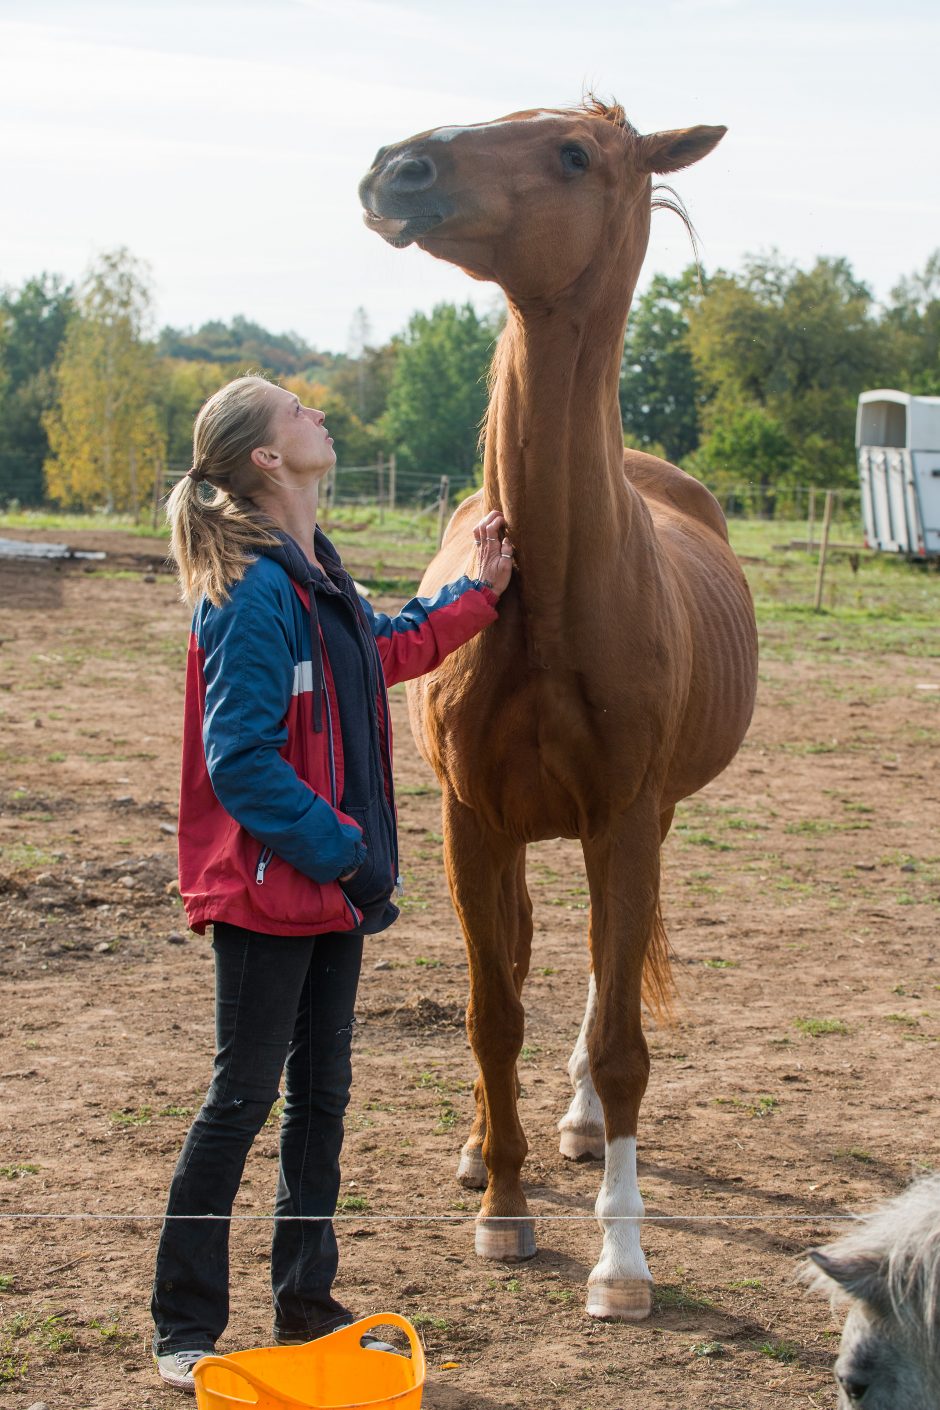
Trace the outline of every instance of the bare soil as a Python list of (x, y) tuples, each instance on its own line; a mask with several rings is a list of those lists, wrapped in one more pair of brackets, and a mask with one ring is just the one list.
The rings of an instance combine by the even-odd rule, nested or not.
[[(641, 1127), (641, 1183), (649, 1213), (677, 1220), (646, 1226), (645, 1245), (658, 1292), (654, 1315), (640, 1327), (594, 1323), (583, 1314), (584, 1285), (601, 1243), (591, 1216), (602, 1169), (561, 1159), (555, 1126), (570, 1098), (565, 1066), (580, 1024), (587, 981), (585, 885), (578, 848), (562, 841), (531, 848), (529, 869), (537, 923), (521, 1071), (530, 1206), (540, 1216), (538, 1257), (513, 1268), (476, 1259), (470, 1220), (479, 1198), (454, 1182), (455, 1160), (471, 1116), (474, 1066), (462, 1026), (467, 967), (442, 872), (438, 788), (412, 746), (402, 692), (394, 692), (402, 848), (408, 888), (401, 922), (367, 945), (345, 1154), (339, 1295), (359, 1312), (400, 1311), (418, 1324), (429, 1355), (428, 1410), (583, 1409), (678, 1406), (728, 1410), (835, 1403), (829, 1372), (839, 1331), (826, 1304), (793, 1284), (799, 1253), (839, 1232), (830, 1215), (866, 1207), (940, 1160), (940, 933), (940, 791), (935, 734), (940, 666), (936, 660), (856, 652), (851, 629), (832, 623), (795, 643), (783, 626), (766, 627), (759, 708), (748, 741), (726, 775), (681, 809), (666, 849), (665, 903), (681, 997), (677, 1025), (651, 1032), (653, 1070)], [(132, 1217), (161, 1212), (176, 1153), (210, 1076), (213, 970), (208, 942), (189, 933), (174, 888), (177, 775), (187, 614), (160, 565), (165, 545), (107, 536), (125, 564), (0, 563), (0, 807), (0, 1405), (135, 1410), (179, 1403), (156, 1380), (149, 1358), (148, 1289), (159, 1223)], [(270, 1325), (266, 1223), (234, 1225), (232, 1318), (221, 1350), (265, 1343)], [(275, 1189), (276, 1118), (251, 1152), (237, 1213), (268, 1215)], [(21, 1212), (119, 1214), (118, 1220), (32, 1221), (6, 1218)], [(452, 1216), (452, 1223), (396, 1223), (403, 1214)], [(730, 1222), (682, 1220), (705, 1215), (752, 1216)]]

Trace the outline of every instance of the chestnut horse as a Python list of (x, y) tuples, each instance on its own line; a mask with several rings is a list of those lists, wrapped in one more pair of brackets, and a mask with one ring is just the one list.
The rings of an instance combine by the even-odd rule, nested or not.
[(457, 1173), (466, 1184), (486, 1185), (476, 1231), (476, 1252), (492, 1258), (529, 1258), (536, 1248), (519, 1173), (528, 1147), (518, 1118), (516, 1064), (523, 1040), (522, 988), (529, 966), (533, 914), (524, 876), (526, 843), (562, 836), (581, 840), (590, 892), (591, 981), (584, 1024), (569, 1067), (576, 1094), (561, 1125), (563, 1155), (605, 1157), (605, 1173), (596, 1206), (604, 1247), (589, 1280), (587, 1312), (598, 1317), (641, 1318), (651, 1308), (651, 1282), (640, 1239), (635, 1133), (650, 1066), (641, 1020), (641, 991), (664, 998), (669, 988), (668, 953), (659, 917), (660, 851), (678, 801), (702, 788), (732, 761), (750, 722), (756, 683), (756, 633), (751, 599), (716, 501), (699, 482), (655, 457), (624, 449), (618, 390), (626, 317), (649, 237), (653, 173), (670, 173), (708, 154), (726, 129), (707, 126), (640, 136), (620, 109), (594, 102), (575, 110), (526, 111), (475, 126), (438, 128), (381, 150), (359, 189), (366, 223), (397, 248), (412, 244), (504, 289), (509, 317), (495, 354), (485, 440), (483, 490), (460, 505), (421, 586), (428, 593), (469, 569), (473, 526), (484, 509), (500, 508), (516, 548), (518, 571), (501, 601), (498, 621), (411, 688), (410, 703), (415, 740), (442, 782), (445, 868), (469, 955), (468, 1033), (479, 1068), (476, 1118)]

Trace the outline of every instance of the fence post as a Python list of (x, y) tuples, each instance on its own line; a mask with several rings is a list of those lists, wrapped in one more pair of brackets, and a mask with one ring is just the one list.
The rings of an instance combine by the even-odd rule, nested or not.
[(808, 492), (808, 517), (807, 540), (808, 551), (812, 551), (814, 546), (814, 538), (816, 511), (816, 491), (815, 486), (810, 486)]
[(396, 454), (392, 452), (389, 458), (389, 508), (392, 513), (396, 508), (396, 477), (397, 469)]
[(379, 523), (384, 522), (384, 458), (380, 452), (377, 461), (377, 493), (378, 515)]
[(445, 475), (441, 477), (438, 507), (438, 523), (437, 542), (438, 550), (442, 546), (446, 517), (446, 511), (449, 495), (449, 477)]
[(814, 610), (819, 611), (821, 607), (824, 580), (834, 497), (833, 490), (827, 490), (826, 495), (815, 593)]
[(155, 532), (158, 527), (159, 512), (162, 493), (165, 481), (165, 469), (162, 461), (158, 456), (154, 463), (154, 470), (152, 504), (152, 526)]

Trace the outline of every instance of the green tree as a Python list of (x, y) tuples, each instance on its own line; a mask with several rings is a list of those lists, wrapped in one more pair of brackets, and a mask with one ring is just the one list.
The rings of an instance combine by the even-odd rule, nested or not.
[(690, 311), (688, 338), (696, 371), (710, 400), (702, 412), (703, 431), (709, 436), (734, 406), (760, 409), (791, 446), (790, 483), (823, 484), (855, 483), (854, 424), (858, 392), (882, 384), (896, 374), (896, 358), (878, 326), (869, 289), (856, 279), (845, 259), (819, 258), (810, 270), (801, 270), (775, 255), (748, 259), (740, 275), (717, 274), (709, 282), (708, 295)]
[(900, 389), (923, 395), (940, 395), (940, 248), (929, 256), (924, 270), (901, 280), (892, 292), (881, 324), (885, 337), (892, 340), (894, 353), (899, 372), (898, 385)]
[(45, 466), (48, 495), (69, 507), (97, 505), (136, 513), (148, 497), (165, 456), (165, 441), (160, 422), (154, 349), (146, 339), (152, 299), (143, 266), (124, 248), (102, 255), (88, 274), (80, 290), (77, 310), (68, 324), (56, 373), (59, 401), (42, 420), (49, 438), (50, 454)]
[(7, 290), (0, 297), (0, 500), (13, 498), (28, 504), (40, 503), (43, 496), (43, 464), (49, 449), (42, 418), (55, 402), (55, 381), (53, 370), (73, 307), (72, 290), (57, 275), (44, 274), (28, 280), (19, 290)]
[(479, 428), (487, 403), (486, 375), (497, 331), (496, 320), (479, 316), (469, 303), (461, 307), (442, 302), (428, 315), (419, 312), (411, 318), (397, 354), (382, 430), (402, 469), (434, 475), (448, 474), (459, 483), (472, 479), (479, 458), (478, 445)]
[(688, 340), (690, 312), (702, 295), (697, 267), (691, 265), (676, 279), (656, 274), (647, 290), (634, 303), (628, 323), (620, 383), (620, 400), (626, 443), (632, 447), (661, 453), (676, 463), (695, 449), (700, 437), (700, 417), (704, 396)]

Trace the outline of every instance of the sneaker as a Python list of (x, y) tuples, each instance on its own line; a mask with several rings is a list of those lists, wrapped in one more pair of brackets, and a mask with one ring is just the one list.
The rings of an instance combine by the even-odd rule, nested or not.
[(208, 1355), (213, 1355), (214, 1351), (203, 1349), (196, 1350), (180, 1349), (160, 1355), (153, 1354), (159, 1376), (167, 1384), (182, 1391), (195, 1394), (195, 1388), (192, 1370), (197, 1361)]

